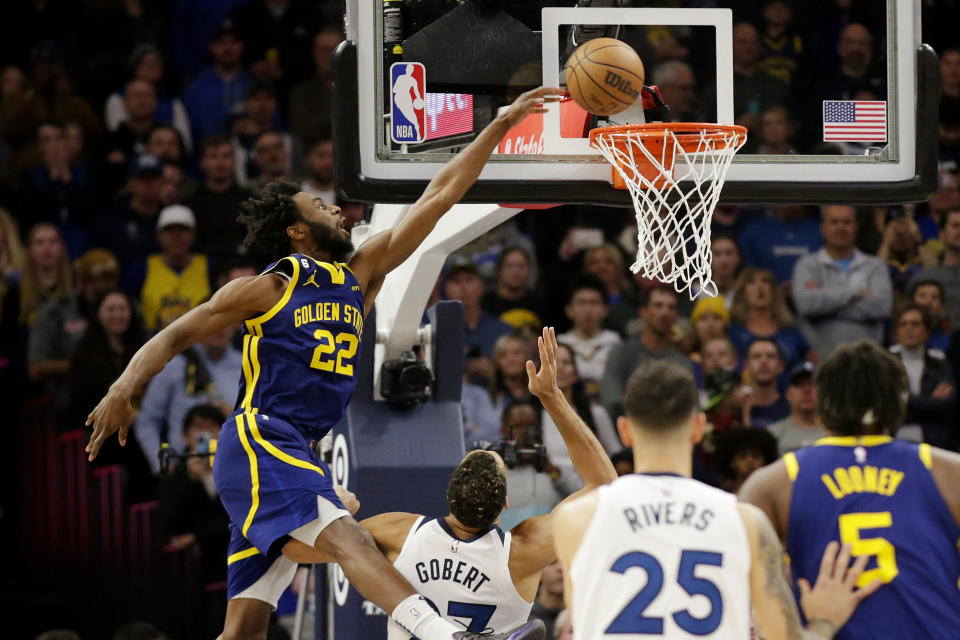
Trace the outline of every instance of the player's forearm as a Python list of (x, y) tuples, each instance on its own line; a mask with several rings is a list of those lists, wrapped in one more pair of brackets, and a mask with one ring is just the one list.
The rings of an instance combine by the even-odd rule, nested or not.
[(612, 482), (617, 476), (614, 468), (600, 442), (568, 402), (559, 390), (554, 393), (541, 396), (541, 401), (558, 428), (570, 455), (571, 461), (585, 486), (589, 488)]
[(142, 387), (164, 368), (174, 356), (190, 344), (183, 344), (180, 331), (173, 325), (159, 333), (152, 338), (137, 351), (122, 374), (111, 386), (111, 391), (131, 398), (136, 390)]
[(424, 198), (433, 197), (438, 198), (440, 202), (446, 205), (437, 217), (462, 199), (469, 188), (475, 183), (491, 154), (510, 127), (508, 119), (502, 115), (496, 118), (479, 134), (477, 138), (459, 153), (441, 169), (428, 186), (424, 194)]

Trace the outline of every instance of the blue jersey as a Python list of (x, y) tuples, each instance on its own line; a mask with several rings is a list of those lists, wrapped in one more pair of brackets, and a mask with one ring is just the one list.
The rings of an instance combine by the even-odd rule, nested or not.
[(362, 334), (364, 301), (358, 281), (345, 264), (319, 262), (308, 256), (297, 254), (281, 259), (264, 273), (280, 273), (290, 280), (280, 300), (266, 313), (245, 322), (243, 340), (243, 372), (235, 410), (280, 418), (292, 425), (307, 439), (319, 439), (340, 420), (355, 387), (354, 365)]
[(848, 623), (835, 637), (839, 640), (890, 638), (956, 639), (960, 630), (960, 554), (957, 547), (960, 530), (929, 472), (932, 465), (930, 445), (909, 443), (884, 436), (823, 438), (813, 446), (786, 455), (783, 459), (793, 484), (786, 548), (795, 578), (803, 577), (815, 584), (823, 551), (832, 539), (851, 544), (853, 555), (870, 555), (869, 563), (859, 582), (860, 587), (879, 577), (884, 583), (877, 592), (864, 600)]

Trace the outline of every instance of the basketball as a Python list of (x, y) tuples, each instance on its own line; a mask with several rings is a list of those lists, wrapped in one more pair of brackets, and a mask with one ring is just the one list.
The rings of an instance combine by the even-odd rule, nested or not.
[(588, 112), (598, 115), (610, 115), (623, 111), (632, 105), (639, 96), (644, 83), (645, 75), (643, 63), (634, 49), (627, 44), (612, 38), (601, 37), (590, 40), (577, 48), (567, 61), (565, 69), (567, 88), (576, 103)]
[(422, 109), (424, 106), (424, 100), (420, 98), (416, 98), (413, 102), (413, 105), (415, 109)]

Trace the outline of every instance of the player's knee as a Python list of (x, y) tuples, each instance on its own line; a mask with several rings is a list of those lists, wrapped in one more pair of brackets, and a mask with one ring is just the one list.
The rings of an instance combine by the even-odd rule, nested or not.
[(328, 545), (337, 562), (341, 563), (352, 558), (360, 557), (370, 552), (380, 553), (372, 536), (367, 530), (351, 518), (342, 518), (334, 523), (325, 534), (330, 534), (324, 536), (326, 545)]

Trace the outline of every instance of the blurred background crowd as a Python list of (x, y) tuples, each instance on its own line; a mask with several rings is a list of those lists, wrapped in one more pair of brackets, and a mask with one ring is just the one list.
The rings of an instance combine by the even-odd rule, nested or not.
[[(222, 331), (177, 357), (144, 390), (130, 444), (107, 446), (92, 468), (83, 461), (84, 418), (145, 340), (235, 277), (259, 273), (269, 258), (245, 251), (237, 205), (270, 179), (285, 178), (342, 207), (350, 227), (370, 217), (364, 204), (338, 201), (334, 190), (330, 108), (331, 56), (343, 37), (342, 2), (303, 0), (26, 0), (5, 6), (0, 31), (0, 385), (8, 426), (0, 496), (0, 538), (16, 553), (0, 574), (0, 600), (35, 633), (56, 627), (73, 628), (84, 638), (205, 638), (217, 635), (224, 611), (227, 529), (205, 456), (161, 462), (161, 442), (172, 452), (205, 453), (233, 404), (241, 367), (237, 327)], [(631, 210), (570, 206), (522, 213), (452, 255), (436, 285), (432, 300), (458, 300), (464, 307), (467, 350), (462, 403), (466, 443), (513, 440), (522, 448), (545, 444), (546, 461), (522, 457), (508, 473), (509, 502), (503, 526), (549, 510), (580, 485), (556, 426), (527, 391), (524, 362), (533, 355), (540, 326), (558, 327), (560, 387), (624, 474), (633, 466), (614, 429), (625, 380), (647, 358), (673, 358), (694, 370), (711, 427), (694, 460), (697, 478), (734, 492), (753, 470), (822, 436), (811, 378), (816, 363), (842, 342), (866, 338), (882, 343), (902, 359), (911, 385), (907, 423), (898, 436), (957, 450), (956, 382), (960, 369), (960, 120), (960, 1), (925, 1), (924, 38), (941, 56), (940, 186), (929, 202), (901, 207), (719, 207), (712, 223), (713, 276), (721, 295), (694, 299), (630, 274), (637, 231)], [(824, 0), (820, 15), (783, 0), (734, 1), (734, 52), (736, 118), (751, 129), (751, 153), (863, 153), (854, 146), (823, 147), (816, 104), (820, 99), (884, 99), (886, 23), (872, 1)], [(682, 29), (637, 44), (677, 121), (699, 118), (711, 92)], [(547, 570), (534, 613), (556, 624), (557, 637), (569, 637), (569, 622), (562, 613), (562, 575)], [(71, 640), (76, 632), (46, 633), (45, 640)]]

